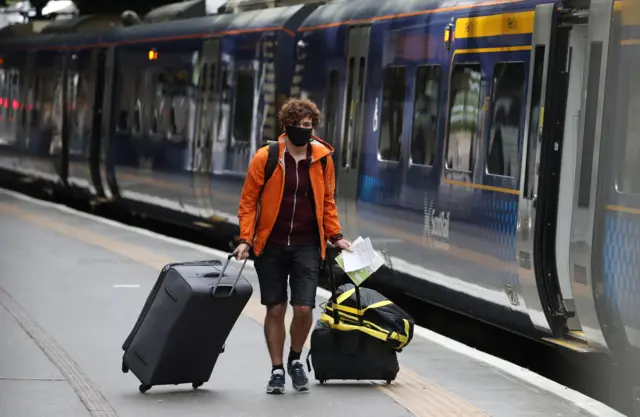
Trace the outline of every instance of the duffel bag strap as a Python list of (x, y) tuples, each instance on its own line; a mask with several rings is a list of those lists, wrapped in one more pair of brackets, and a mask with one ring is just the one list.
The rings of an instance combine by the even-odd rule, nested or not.
[(309, 373), (310, 372), (312, 371), (310, 359), (312, 353), (312, 349), (310, 349), (306, 358), (306, 362), (308, 369)]
[(331, 328), (336, 330), (343, 331), (359, 331), (363, 333), (378, 339), (386, 343), (388, 339), (388, 334), (368, 327), (363, 326), (353, 325), (342, 323), (335, 323), (332, 317), (328, 315), (324, 314), (321, 316), (321, 320), (329, 324)]

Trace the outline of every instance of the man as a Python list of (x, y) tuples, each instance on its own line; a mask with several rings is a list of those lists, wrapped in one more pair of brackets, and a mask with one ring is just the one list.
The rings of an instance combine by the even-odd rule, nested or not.
[(251, 247), (257, 257), (255, 264), (261, 291), (261, 303), (267, 307), (264, 330), (272, 365), (271, 375), (266, 393), (284, 394), (285, 377), (283, 358), (285, 335), (284, 319), (287, 306), (287, 279), (290, 275), (291, 302), (294, 312), (290, 330), (291, 346), (286, 367), (295, 391), (309, 391), (310, 384), (299, 356), (310, 330), (321, 263), (325, 257), (327, 240), (340, 249), (350, 250), (350, 243), (342, 237), (334, 198), (335, 180), (331, 146), (314, 135), (320, 116), (318, 107), (311, 100), (289, 99), (282, 108), (278, 117), (285, 132), (279, 139), (277, 163), (270, 178), (265, 182), (265, 168), (268, 158), (268, 146), (259, 149), (250, 164), (240, 200), (238, 214), (240, 222), (240, 243), (234, 252), (238, 260), (247, 259)]

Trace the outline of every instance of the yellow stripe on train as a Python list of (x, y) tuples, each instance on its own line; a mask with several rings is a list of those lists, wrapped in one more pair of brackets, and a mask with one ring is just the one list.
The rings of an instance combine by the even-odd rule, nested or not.
[(456, 21), (455, 34), (456, 39), (472, 38), (509, 35), (528, 34), (533, 33), (534, 27), (534, 11), (511, 13), (477, 17), (461, 18)]
[(614, 11), (622, 13), (621, 14), (622, 21), (621, 22), (623, 26), (636, 26), (640, 25), (640, 3), (636, 0), (632, 1), (626, 0), (624, 1), (616, 1), (614, 4)]

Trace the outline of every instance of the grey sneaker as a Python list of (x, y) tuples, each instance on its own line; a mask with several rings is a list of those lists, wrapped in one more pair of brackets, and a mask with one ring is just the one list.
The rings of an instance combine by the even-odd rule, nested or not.
[(288, 372), (292, 380), (292, 384), (295, 391), (300, 392), (304, 391), (308, 391), (310, 388), (309, 380), (307, 376), (302, 363), (298, 360), (293, 360), (291, 364), (288, 365)]
[(269, 382), (267, 386), (267, 394), (284, 394), (285, 390), (285, 372), (281, 369), (277, 369), (272, 372)]

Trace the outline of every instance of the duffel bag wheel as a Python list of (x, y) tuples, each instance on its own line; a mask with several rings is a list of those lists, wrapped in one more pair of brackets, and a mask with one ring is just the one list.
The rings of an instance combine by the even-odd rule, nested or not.
[(121, 369), (123, 373), (127, 373), (129, 372), (129, 368), (124, 361), (125, 360), (123, 360)]
[(201, 383), (192, 383), (192, 386), (194, 390), (197, 390), (200, 386), (204, 385)]
[(139, 391), (142, 393), (144, 393), (148, 391), (151, 387), (151, 385), (140, 385), (139, 387)]
[(386, 381), (387, 384), (391, 384), (392, 380), (388, 379)]
[(319, 379), (319, 382), (321, 385), (325, 385), (323, 384), (327, 381), (323, 379), (321, 379), (320, 381)]

